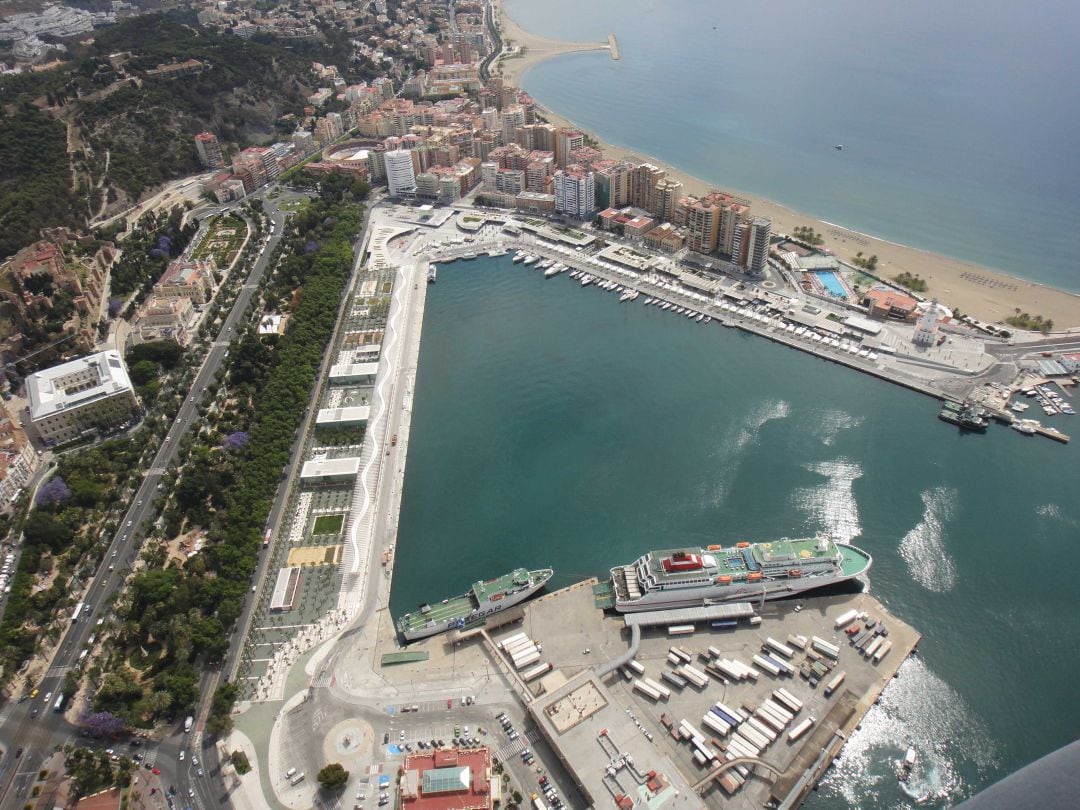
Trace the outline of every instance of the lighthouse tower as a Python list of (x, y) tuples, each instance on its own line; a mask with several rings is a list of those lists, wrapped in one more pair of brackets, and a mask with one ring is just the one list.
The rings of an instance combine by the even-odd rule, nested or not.
[(936, 298), (927, 309), (918, 322), (913, 338), (913, 342), (917, 345), (932, 346), (937, 339), (938, 329), (939, 308)]

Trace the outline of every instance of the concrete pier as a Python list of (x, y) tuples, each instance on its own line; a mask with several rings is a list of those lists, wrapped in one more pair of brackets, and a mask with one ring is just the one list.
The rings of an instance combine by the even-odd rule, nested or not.
[(608, 39), (608, 43), (611, 54), (613, 60), (620, 60), (620, 54), (618, 42), (615, 34), (609, 34)]

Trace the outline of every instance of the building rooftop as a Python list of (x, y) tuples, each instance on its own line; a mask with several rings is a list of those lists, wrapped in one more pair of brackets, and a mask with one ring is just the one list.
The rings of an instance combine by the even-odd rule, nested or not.
[(367, 422), (370, 410), (369, 406), (358, 406), (354, 407), (334, 408), (319, 409), (316, 421), (317, 425), (352, 424), (358, 424)]
[(491, 807), (498, 785), (491, 782), (491, 752), (486, 748), (450, 749), (406, 755), (403, 765), (401, 780), (401, 806), (410, 810), (486, 810)]
[(323, 457), (306, 461), (301, 470), (301, 479), (308, 480), (326, 478), (335, 478), (343, 476), (357, 476), (360, 468), (360, 457), (336, 458), (332, 459)]
[(83, 406), (94, 400), (103, 399), (133, 388), (120, 354), (113, 349), (67, 362), (32, 374), (25, 380), (31, 420), (36, 421), (65, 410)]

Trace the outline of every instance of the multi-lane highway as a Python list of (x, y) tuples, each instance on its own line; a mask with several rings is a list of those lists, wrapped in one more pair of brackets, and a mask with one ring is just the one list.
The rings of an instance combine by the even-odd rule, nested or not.
[[(271, 201), (264, 201), (264, 209), (275, 227), (239, 292), (194, 381), (122, 520), (119, 528), (86, 592), (81, 613), (64, 633), (52, 665), (38, 686), (38, 697), (8, 706), (0, 725), (0, 744), (6, 752), (0, 763), (0, 809), (16, 808), (25, 803), (36, 773), (53, 748), (70, 736), (71, 730), (62, 713), (52, 710), (66, 673), (77, 664), (79, 655), (99, 629), (99, 623), (108, 613), (110, 600), (121, 586), (137, 556), (142, 535), (156, 517), (154, 502), (162, 476), (175, 458), (180, 441), (198, 418), (198, 404), (227, 355), (229, 344), (268, 264), (274, 248), (281, 235), (285, 216)], [(158, 760), (165, 782), (170, 776), (169, 767), (185, 742), (175, 736), (173, 744), (165, 744)], [(43, 701), (46, 694), (52, 694), (49, 703)]]

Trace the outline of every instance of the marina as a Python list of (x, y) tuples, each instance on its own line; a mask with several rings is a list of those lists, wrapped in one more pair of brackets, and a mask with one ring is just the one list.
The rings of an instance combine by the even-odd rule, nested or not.
[[(726, 327), (739, 329), (820, 358), (913, 390), (943, 402), (942, 419), (963, 428), (981, 432), (993, 420), (1011, 427), (1016, 412), (1004, 406), (999, 408), (980, 406), (984, 412), (974, 419), (953, 421), (952, 415), (962, 410), (968, 415), (978, 403), (968, 401), (975, 384), (945, 387), (901, 371), (897, 364), (886, 362), (893, 352), (848, 333), (840, 334), (801, 324), (801, 317), (786, 309), (785, 299), (760, 293), (745, 293), (735, 284), (712, 296), (685, 287), (653, 273), (640, 274), (595, 256), (582, 254), (565, 247), (536, 241), (528, 251), (520, 249), (512, 261), (530, 266), (541, 261), (566, 261), (567, 274), (582, 286), (618, 292), (621, 302), (632, 301), (645, 294), (644, 306), (653, 306), (703, 324), (716, 322)], [(1028, 421), (1018, 430), (1064, 443), (1069, 442), (1069, 436), (1055, 427)], [(1036, 396), (1047, 414), (1071, 414), (1075, 411), (1055, 393), (1052, 398), (1040, 391)], [(452, 261), (460, 256), (451, 252), (444, 261)], [(555, 276), (550, 267), (544, 274), (548, 278)]]

